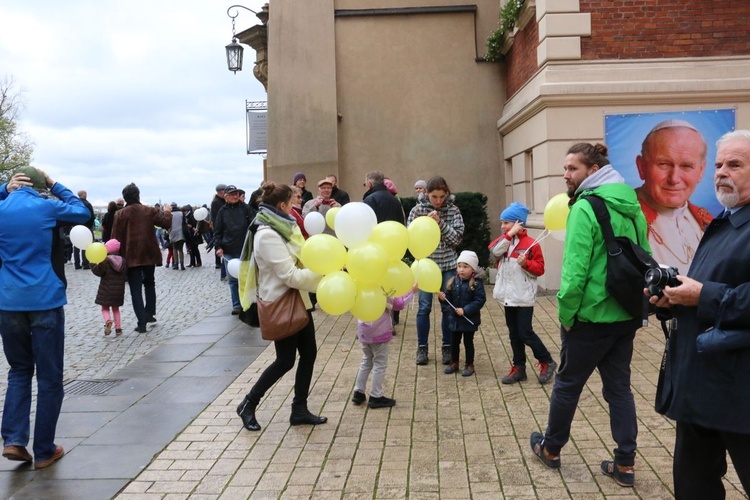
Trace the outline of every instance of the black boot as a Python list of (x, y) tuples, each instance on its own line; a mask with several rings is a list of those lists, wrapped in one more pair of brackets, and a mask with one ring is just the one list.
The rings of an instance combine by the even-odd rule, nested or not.
[(250, 431), (258, 431), (262, 428), (257, 421), (255, 415), (255, 411), (258, 405), (258, 401), (253, 401), (246, 396), (237, 408), (237, 413), (242, 420), (244, 428)]
[(309, 412), (306, 403), (297, 403), (299, 404), (292, 403), (292, 410), (290, 418), (290, 425), (294, 426), (301, 425), (317, 425), (327, 423), (327, 417), (317, 416)]

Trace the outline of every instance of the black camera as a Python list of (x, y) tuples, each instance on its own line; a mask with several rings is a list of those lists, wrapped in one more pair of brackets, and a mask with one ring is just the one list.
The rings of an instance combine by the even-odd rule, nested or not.
[(645, 282), (650, 294), (660, 297), (663, 295), (663, 291), (665, 286), (675, 287), (681, 284), (677, 279), (679, 272), (677, 268), (673, 267), (658, 267), (660, 268), (650, 269), (645, 273)]

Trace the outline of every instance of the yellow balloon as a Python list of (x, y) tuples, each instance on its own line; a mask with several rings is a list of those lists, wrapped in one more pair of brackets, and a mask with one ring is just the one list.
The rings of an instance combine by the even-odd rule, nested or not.
[(384, 249), (379, 245), (375, 243), (365, 241), (356, 245), (349, 249), (346, 260), (346, 266), (347, 270), (356, 281), (360, 283), (371, 285), (377, 284), (385, 272), (388, 265), (388, 258)]
[(324, 234), (317, 234), (310, 237), (303, 246), (300, 253), (300, 257), (304, 265), (309, 269), (318, 274), (325, 275), (340, 270), (344, 265), (346, 261), (346, 249), (342, 243), (336, 238), (330, 235)]
[(442, 285), (442, 273), (438, 265), (433, 260), (425, 258), (418, 261), (417, 273), (415, 273), (419, 289), (426, 292), (434, 293), (439, 291)]
[(413, 220), (407, 229), (409, 237), (409, 241), (408, 248), (414, 258), (418, 260), (426, 257), (433, 253), (439, 244), (441, 236), (441, 231), (436, 221), (430, 217), (424, 216), (420, 216)]
[(331, 315), (339, 315), (348, 312), (354, 305), (357, 295), (357, 287), (353, 278), (347, 273), (343, 271), (337, 271), (323, 277), (319, 283), (316, 292), (317, 301), (323, 311)]
[(360, 284), (357, 293), (355, 302), (350, 312), (359, 320), (371, 322), (376, 320), (382, 316), (386, 309), (386, 297), (379, 285), (371, 286)]
[(406, 227), (402, 224), (395, 221), (385, 221), (376, 225), (370, 236), (369, 241), (379, 244), (386, 252), (391, 263), (401, 260), (405, 254), (409, 241), (409, 235)]
[(418, 282), (418, 278), (419, 260), (414, 260), (416, 261), (413, 261), (410, 268), (412, 272), (414, 279), (415, 282)]
[(379, 283), (386, 295), (390, 297), (396, 297), (401, 296), (410, 291), (415, 280), (412, 271), (406, 263), (398, 261), (389, 265)]
[(566, 228), (566, 223), (569, 210), (568, 203), (570, 199), (566, 193), (561, 193), (552, 197), (545, 206), (544, 213), (544, 223), (546, 228), (551, 231), (561, 230)]
[(340, 207), (331, 207), (326, 213), (325, 218), (326, 222), (331, 229), (335, 230), (335, 219), (336, 215), (340, 209)]
[(97, 264), (103, 262), (106, 258), (108, 253), (106, 248), (103, 243), (98, 242), (94, 242), (87, 246), (85, 253), (87, 259), (90, 263)]

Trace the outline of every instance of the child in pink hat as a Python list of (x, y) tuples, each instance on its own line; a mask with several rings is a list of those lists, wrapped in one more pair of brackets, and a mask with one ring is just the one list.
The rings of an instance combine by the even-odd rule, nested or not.
[[(115, 331), (118, 336), (122, 333), (120, 307), (124, 304), (125, 284), (127, 280), (127, 265), (124, 258), (118, 254), (120, 247), (120, 242), (115, 239), (110, 239), (104, 245), (107, 250), (108, 254), (104, 261), (91, 265), (91, 269), (94, 274), (100, 277), (100, 282), (95, 303), (101, 306), (102, 315), (105, 322), (104, 335), (110, 335), (114, 318)], [(110, 307), (113, 313), (110, 317)]]

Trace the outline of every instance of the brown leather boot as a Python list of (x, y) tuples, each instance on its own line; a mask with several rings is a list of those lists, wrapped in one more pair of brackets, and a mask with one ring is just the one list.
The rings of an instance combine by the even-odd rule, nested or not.
[(464, 369), (461, 374), (464, 377), (472, 376), (475, 372), (473, 364), (468, 364), (467, 362)]
[(444, 368), (444, 373), (447, 374), (452, 374), (458, 371), (458, 363), (456, 362), (451, 362), (448, 366)]

